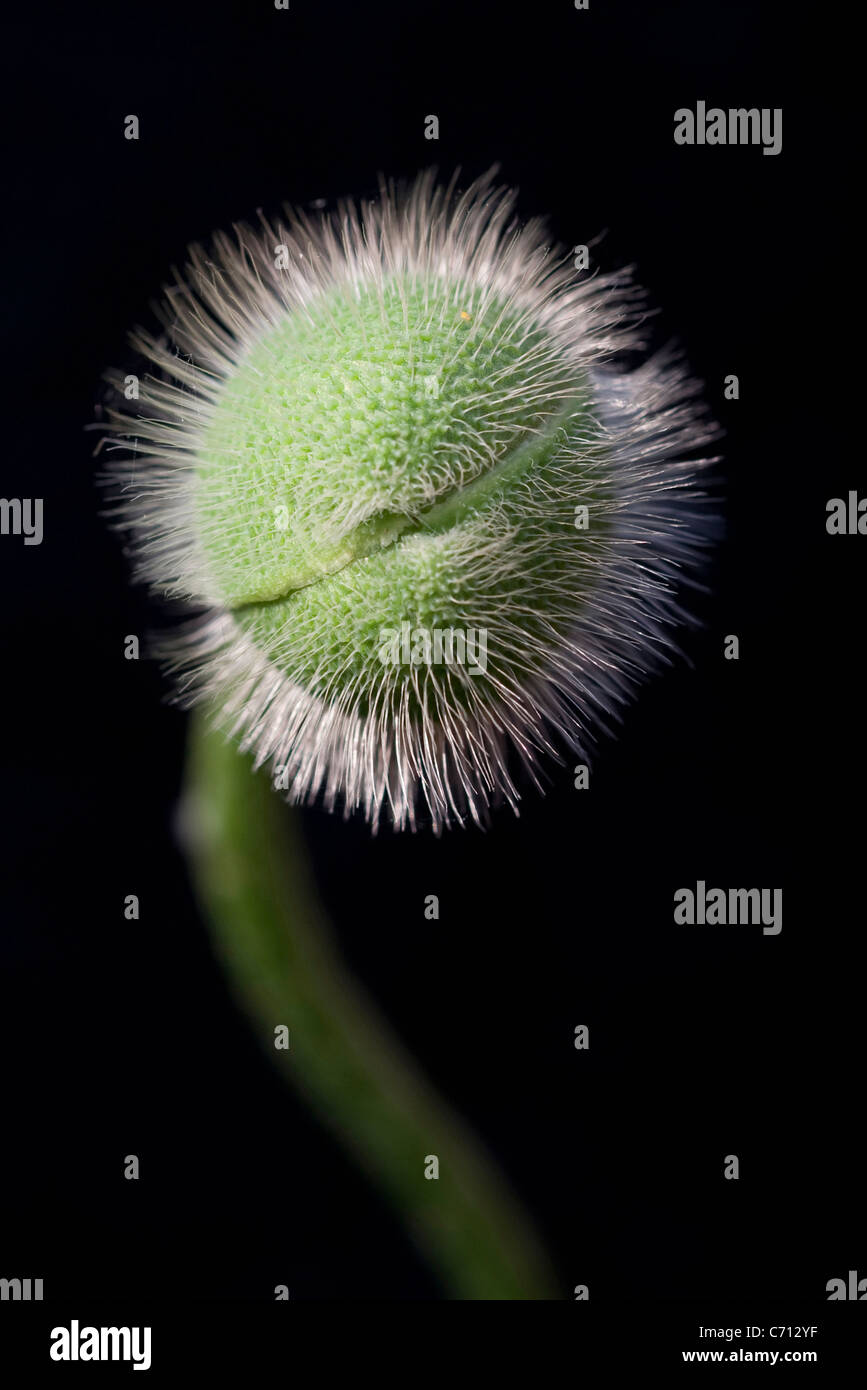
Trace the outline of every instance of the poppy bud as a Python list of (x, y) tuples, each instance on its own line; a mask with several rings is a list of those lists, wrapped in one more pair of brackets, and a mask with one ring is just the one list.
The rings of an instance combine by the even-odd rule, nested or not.
[(712, 530), (696, 454), (715, 434), (676, 360), (658, 356), (629, 371), (618, 362), (637, 347), (641, 300), (627, 273), (578, 279), (569, 259), (551, 251), (540, 224), (515, 221), (513, 195), (483, 178), (460, 195), (424, 175), (406, 192), (384, 189), (375, 204), (342, 205), (331, 215), (289, 212), (284, 221), (216, 236), (208, 253), (196, 248), (163, 304), (164, 339), (139, 332), (132, 341), (155, 365), (129, 415), (118, 412), (114, 427), (135, 445), (132, 461), (112, 469), (121, 522), (131, 530), (140, 575), (160, 592), (197, 608), (171, 641), (170, 662), (185, 700), (209, 700), (220, 724), (265, 763), (290, 798), (363, 811), (375, 828), (384, 812), (397, 827), (481, 820), (493, 802), (519, 803), (515, 758), (537, 778), (540, 760), (567, 746), (585, 756), (593, 732), (673, 649), (672, 630), (682, 617), (676, 588), (699, 564)]

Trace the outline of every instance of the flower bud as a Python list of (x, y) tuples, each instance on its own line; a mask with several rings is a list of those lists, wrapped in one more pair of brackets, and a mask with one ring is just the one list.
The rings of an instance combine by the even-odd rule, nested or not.
[(577, 280), (570, 262), (548, 248), (541, 225), (515, 221), (513, 195), (483, 178), (459, 196), (426, 175), (407, 191), (385, 190), (374, 204), (342, 205), (330, 217), (288, 212), (284, 221), (215, 237), (209, 254), (195, 247), (162, 306), (166, 337), (137, 333), (132, 341), (157, 370), (143, 381), (134, 419), (118, 412), (114, 428), (135, 444), (132, 461), (112, 469), (121, 523), (131, 530), (140, 578), (198, 611), (171, 641), (170, 662), (185, 700), (209, 700), (219, 721), (293, 799), (363, 810), (375, 828), (384, 812), (397, 827), (482, 820), (491, 803), (520, 800), (513, 769), (522, 761), (537, 781), (541, 758), (565, 747), (585, 755), (595, 729), (672, 649), (679, 574), (695, 569), (711, 536), (695, 452), (715, 435), (676, 361), (658, 356), (629, 372), (616, 362), (637, 345), (641, 301), (627, 273)]

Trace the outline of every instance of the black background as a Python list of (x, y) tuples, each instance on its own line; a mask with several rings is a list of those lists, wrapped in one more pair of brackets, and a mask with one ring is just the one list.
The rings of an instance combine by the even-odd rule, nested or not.
[[(0, 539), (4, 605), (2, 1048), (2, 1274), (43, 1276), (47, 1294), (268, 1300), (281, 1282), (299, 1299), (419, 1299), (442, 1295), (390, 1209), (270, 1068), (232, 1002), (196, 912), (172, 829), (186, 727), (153, 666), (123, 660), (124, 635), (148, 632), (154, 614), (100, 518), (90, 421), (104, 368), (126, 362), (125, 338), (189, 243), (262, 208), (373, 191), (378, 173), (409, 177), (430, 163), (474, 177), (496, 160), (527, 215), (549, 214), (553, 237), (570, 245), (608, 231), (597, 252), (605, 267), (629, 261), (662, 310), (658, 333), (679, 338), (726, 432), (721, 476), (727, 527), (683, 662), (650, 684), (595, 759), (590, 792), (574, 791), (570, 767), (550, 766), (550, 794), (496, 815), (490, 832), (395, 838), (309, 810), (303, 816), (322, 892), (347, 958), (430, 1076), (496, 1153), (540, 1229), (568, 1299), (579, 1281), (600, 1301), (740, 1296), (822, 1298), (827, 1280), (867, 1266), (863, 1205), (863, 858), (859, 800), (864, 768), (859, 571), (867, 541), (825, 535), (825, 501), (858, 486), (864, 465), (843, 431), (858, 368), (836, 339), (848, 306), (846, 123), (838, 102), (818, 93), (820, 19), (812, 5), (593, 0), (588, 14), (558, 3), (332, 4), (158, 2), (23, 9), (7, 23), (5, 153), (5, 496), (45, 498), (44, 544)], [(701, 879), (716, 885), (783, 887), (783, 933), (674, 927), (672, 893)], [(675, 147), (672, 112), (701, 98), (713, 105), (784, 107), (783, 150)], [(140, 1155), (142, 1180), (123, 1181), (124, 1154)], [(141, 895), (141, 921), (124, 921), (123, 897)], [(575, 1024), (590, 1025), (591, 1051), (573, 1049)], [(726, 374), (739, 374), (741, 400), (722, 400)], [(727, 633), (740, 635), (740, 661), (722, 659)], [(141, 140), (123, 139), (126, 114), (140, 116)], [(440, 922), (422, 917), (428, 893), (440, 895)], [(728, 1153), (740, 1155), (740, 1181), (721, 1176)], [(424, 140), (426, 114), (440, 116), (439, 143)]]

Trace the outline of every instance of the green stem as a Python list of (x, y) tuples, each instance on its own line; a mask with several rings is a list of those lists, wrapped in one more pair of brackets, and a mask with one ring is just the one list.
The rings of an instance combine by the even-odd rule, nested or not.
[[(248, 760), (197, 716), (191, 722), (184, 814), (195, 886), (233, 989), (270, 1056), (395, 1205), (411, 1235), (424, 1250), (451, 1297), (462, 1299), (542, 1299), (559, 1297), (547, 1261), (528, 1222), (491, 1159), (420, 1074), (410, 1056), (343, 965), (311, 880), (297, 816), (283, 805), (263, 774), (253, 774)], [(439, 1159), (439, 1181), (427, 1180), (423, 1173), (429, 1154)], [(278, 1024), (289, 1028), (289, 1050), (274, 1047)]]

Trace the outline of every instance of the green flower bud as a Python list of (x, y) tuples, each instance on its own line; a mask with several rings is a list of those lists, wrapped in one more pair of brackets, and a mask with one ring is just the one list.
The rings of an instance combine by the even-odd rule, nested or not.
[(614, 368), (612, 358), (635, 345), (638, 298), (626, 274), (577, 282), (569, 265), (547, 248), (541, 226), (514, 221), (513, 196), (483, 179), (459, 197), (423, 176), (408, 193), (384, 190), (379, 202), (314, 220), (292, 211), (285, 222), (215, 238), (209, 257), (196, 247), (164, 306), (167, 340), (140, 333), (132, 340), (160, 370), (143, 383), (136, 419), (118, 415), (116, 427), (136, 444), (134, 460), (119, 468), (121, 521), (133, 531), (140, 575), (161, 592), (201, 610), (172, 643), (171, 662), (186, 698), (211, 700), (220, 722), (272, 769), (289, 796), (362, 809), (375, 827), (385, 807), (395, 825), (414, 825), (421, 809), (436, 827), (483, 816), (493, 801), (519, 802), (508, 750), (531, 770), (559, 744), (582, 752), (597, 724), (671, 648), (678, 572), (698, 562), (710, 534), (695, 476), (706, 461), (684, 459), (713, 436), (678, 364), (657, 357), (631, 373)]

